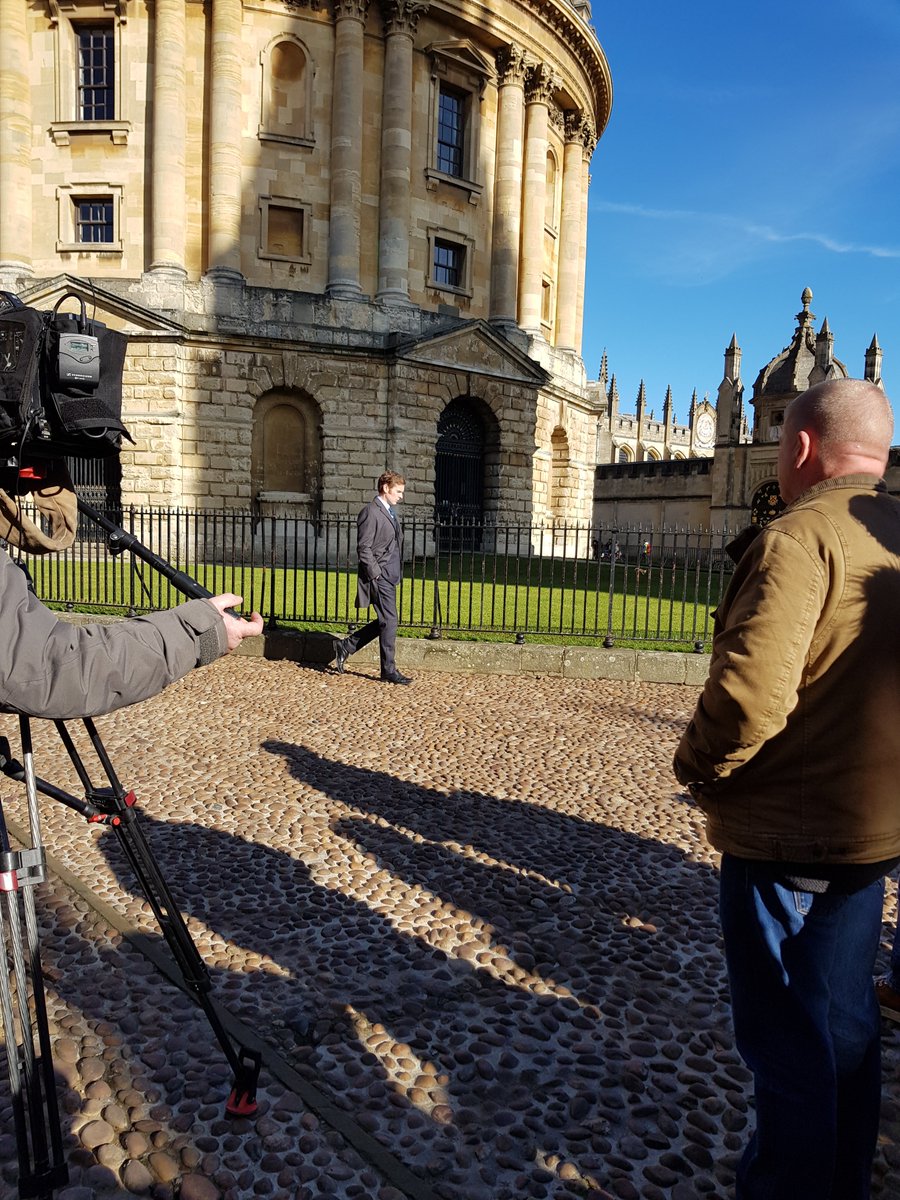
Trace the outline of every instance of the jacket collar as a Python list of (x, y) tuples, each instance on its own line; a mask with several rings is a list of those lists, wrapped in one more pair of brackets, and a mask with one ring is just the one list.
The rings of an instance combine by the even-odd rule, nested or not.
[[(812, 486), (795, 499), (779, 516), (792, 512), (825, 493), (845, 488), (856, 490), (870, 490), (878, 492), (887, 492), (887, 487), (884, 479), (870, 474), (859, 473), (826, 479)], [(724, 548), (734, 563), (738, 562), (755, 539), (764, 532), (764, 527), (750, 525), (743, 530)]]

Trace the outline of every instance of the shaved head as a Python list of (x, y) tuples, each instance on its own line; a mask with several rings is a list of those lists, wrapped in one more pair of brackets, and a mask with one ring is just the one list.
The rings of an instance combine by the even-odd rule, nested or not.
[(789, 503), (809, 487), (825, 479), (860, 473), (882, 476), (886, 468), (893, 435), (894, 420), (890, 402), (881, 389), (871, 382), (855, 379), (841, 379), (816, 384), (790, 402), (785, 411), (784, 425), (779, 451), (779, 484), (783, 499)]
[(866, 380), (844, 379), (817, 384), (791, 401), (785, 412), (785, 425), (792, 434), (802, 428), (815, 431), (824, 457), (848, 454), (886, 460), (892, 441), (894, 421), (890, 403), (881, 389)]

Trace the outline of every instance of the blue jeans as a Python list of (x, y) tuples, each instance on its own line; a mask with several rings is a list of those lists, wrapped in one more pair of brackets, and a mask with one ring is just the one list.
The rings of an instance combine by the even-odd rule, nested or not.
[(887, 978), (890, 985), (895, 991), (900, 991), (900, 918), (899, 916), (895, 929)]
[(738, 1168), (736, 1200), (868, 1200), (879, 1121), (880, 1095), (880, 1022), (871, 978), (882, 926), (883, 879), (850, 895), (796, 892), (774, 881), (769, 872), (753, 862), (724, 855), (721, 868), (720, 905), (737, 1047), (755, 1077), (756, 1129)]

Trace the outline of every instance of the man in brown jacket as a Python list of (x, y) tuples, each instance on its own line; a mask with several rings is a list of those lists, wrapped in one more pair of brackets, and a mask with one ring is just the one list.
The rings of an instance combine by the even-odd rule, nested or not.
[(779, 487), (788, 506), (779, 518), (735, 543), (736, 571), (718, 612), (709, 677), (675, 757), (675, 773), (707, 815), (707, 837), (722, 852), (720, 908), (738, 1048), (755, 1075), (756, 1130), (738, 1169), (737, 1200), (867, 1200), (878, 1127), (880, 1092), (879, 1018), (871, 976), (881, 930), (884, 876), (900, 859), (900, 502), (889, 496), (882, 482), (894, 424), (885, 394), (868, 381), (840, 380), (817, 384), (788, 405), (778, 452)]

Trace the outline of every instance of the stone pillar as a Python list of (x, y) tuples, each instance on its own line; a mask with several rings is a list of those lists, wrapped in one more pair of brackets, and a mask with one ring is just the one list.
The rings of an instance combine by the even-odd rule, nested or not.
[(185, 0), (155, 0), (155, 63), (153, 79), (153, 98), (151, 198), (151, 271), (184, 277), (186, 236), (184, 191), (186, 144), (186, 103), (184, 49), (185, 41)]
[(580, 355), (582, 347), (586, 259), (588, 214), (588, 196), (590, 180), (590, 162), (597, 140), (593, 125), (586, 119), (582, 126), (582, 183), (579, 262), (576, 319), (576, 350)]
[(242, 198), (241, 155), (242, 129), (242, 58), (244, 50), (241, 38), (242, 0), (212, 0), (211, 55), (210, 169), (209, 176), (209, 250), (208, 273), (221, 281), (238, 283), (242, 281), (240, 245)]
[(506, 46), (496, 54), (498, 78), (498, 106), (491, 272), (490, 321), (501, 326), (515, 326), (518, 314), (517, 307), (520, 241), (521, 234), (524, 112), (524, 87), (527, 68), (524, 51), (516, 46)]
[(583, 162), (584, 148), (582, 131), (583, 115), (579, 112), (568, 112), (565, 118), (565, 140), (563, 170), (556, 314), (556, 332), (555, 343), (558, 348), (575, 350), (578, 340), (578, 303), (579, 287), (583, 285), (584, 269), (582, 238), (582, 194), (584, 178)]
[(331, 152), (331, 180), (329, 242), (328, 295), (344, 300), (361, 297), (360, 274), (360, 216), (363, 130), (364, 32), (368, 0), (334, 0), (335, 18)]
[(32, 131), (29, 81), (26, 69), (31, 59), (26, 19), (30, 8), (19, 0), (0, 0), (0, 287), (13, 291), (19, 277), (32, 275)]
[(539, 64), (529, 70), (526, 84), (525, 141), (518, 317), (519, 326), (533, 335), (541, 334), (541, 308), (544, 259), (544, 239), (547, 149), (548, 143), (549, 103), (558, 85), (545, 65)]
[(409, 304), (410, 198), (413, 40), (419, 17), (428, 6), (415, 0), (384, 0), (385, 50), (381, 160), (378, 301), (389, 304)]

